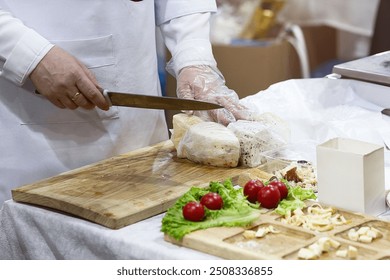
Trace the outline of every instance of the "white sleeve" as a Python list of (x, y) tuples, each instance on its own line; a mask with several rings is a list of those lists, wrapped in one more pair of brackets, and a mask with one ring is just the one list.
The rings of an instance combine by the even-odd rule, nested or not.
[(215, 0), (155, 0), (156, 20), (157, 25), (160, 25), (171, 20), (171, 19), (180, 17), (186, 15), (197, 13), (212, 12), (217, 12), (217, 6)]
[[(184, 67), (194, 65), (204, 65), (217, 66), (212, 51), (210, 40), (210, 21), (211, 13), (216, 11), (215, 1), (182, 1), (163, 1), (159, 0), (160, 3), (166, 3), (165, 11), (165, 17), (161, 20), (160, 26), (165, 44), (172, 55), (172, 59), (167, 66), (167, 71), (176, 77), (179, 71)], [(187, 8), (183, 8), (183, 2), (186, 2), (188, 6), (192, 2), (191, 9)], [(158, 9), (157, 14), (162, 13)]]
[(167, 66), (167, 71), (171, 74), (176, 77), (180, 70), (186, 66), (197, 65), (204, 65), (217, 66), (213, 56), (211, 44), (209, 38), (210, 34), (209, 29), (209, 25), (210, 13), (203, 13), (201, 14), (193, 14), (173, 19), (168, 22), (161, 25), (162, 34), (166, 45), (172, 56), (172, 58)]
[(5, 11), (0, 8), (0, 77), (3, 77), (18, 85), (22, 85), (41, 60), (54, 45), (33, 30), (25, 26), (20, 20), (13, 17), (10, 13)]

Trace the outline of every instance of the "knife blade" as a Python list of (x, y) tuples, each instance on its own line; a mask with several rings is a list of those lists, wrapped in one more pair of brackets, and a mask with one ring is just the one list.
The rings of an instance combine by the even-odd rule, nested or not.
[(182, 99), (173, 97), (159, 96), (152, 96), (137, 94), (127, 93), (113, 92), (105, 89), (101, 91), (110, 105), (141, 108), (155, 109), (176, 110), (209, 110), (223, 108), (223, 107), (217, 104), (207, 102), (188, 99)]

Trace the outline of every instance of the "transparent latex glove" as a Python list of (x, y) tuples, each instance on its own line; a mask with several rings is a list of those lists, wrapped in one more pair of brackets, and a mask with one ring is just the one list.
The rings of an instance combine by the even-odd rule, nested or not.
[(187, 111), (186, 113), (196, 115), (206, 121), (213, 121), (226, 125), (239, 119), (248, 119), (249, 115), (249, 109), (239, 103), (239, 98), (235, 92), (226, 86), (224, 78), (219, 70), (205, 65), (200, 65), (198, 66), (191, 66), (183, 68), (179, 73), (177, 77), (177, 97), (185, 99), (191, 99), (216, 103), (224, 107), (223, 109), (219, 109), (207, 111)]

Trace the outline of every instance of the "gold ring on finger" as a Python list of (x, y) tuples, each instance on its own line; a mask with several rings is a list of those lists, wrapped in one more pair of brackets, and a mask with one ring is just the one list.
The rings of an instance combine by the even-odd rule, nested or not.
[(81, 94), (78, 92), (76, 92), (72, 98), (70, 99), (73, 101), (77, 100), (75, 99)]

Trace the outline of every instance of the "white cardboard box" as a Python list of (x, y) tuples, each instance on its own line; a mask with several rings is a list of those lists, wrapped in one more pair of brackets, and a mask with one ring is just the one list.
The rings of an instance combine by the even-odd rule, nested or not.
[(318, 191), (318, 199), (321, 203), (350, 211), (363, 213), (376, 216), (386, 211), (385, 196), (384, 157), (384, 147), (375, 144), (344, 138), (335, 138), (317, 146), (317, 169)]

